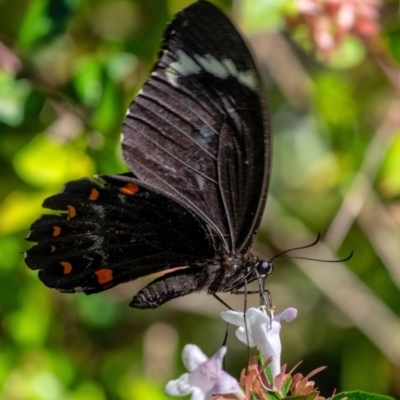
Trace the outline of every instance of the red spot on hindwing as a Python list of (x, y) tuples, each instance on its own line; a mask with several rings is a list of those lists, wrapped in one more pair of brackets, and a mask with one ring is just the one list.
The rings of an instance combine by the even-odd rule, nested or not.
[(99, 285), (112, 281), (113, 279), (113, 271), (110, 269), (101, 269), (97, 271), (95, 271)]
[(124, 194), (128, 195), (132, 195), (136, 194), (139, 190), (139, 186), (133, 183), (127, 183), (125, 186), (120, 188), (120, 191)]
[(61, 227), (57, 226), (53, 226), (53, 231), (52, 236), (59, 236), (61, 232)]
[(95, 189), (97, 188), (93, 188), (92, 187), (91, 192), (89, 196), (89, 200), (95, 201), (96, 200), (99, 198), (100, 194), (99, 190)]
[(70, 274), (72, 270), (72, 264), (66, 261), (63, 261), (59, 263), (63, 266), (64, 270), (64, 274)]
[(71, 205), (67, 205), (69, 218), (72, 218), (76, 216), (77, 215), (76, 210), (76, 208)]

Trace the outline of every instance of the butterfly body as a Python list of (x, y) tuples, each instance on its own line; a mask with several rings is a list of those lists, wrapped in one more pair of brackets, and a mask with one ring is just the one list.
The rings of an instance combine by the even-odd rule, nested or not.
[(245, 43), (233, 25), (223, 13), (210, 3), (200, 0), (177, 14), (167, 29), (157, 62), (150, 77), (130, 106), (123, 124), (122, 150), (126, 162), (132, 173), (100, 176), (100, 182), (84, 179), (67, 183), (61, 192), (45, 200), (44, 207), (65, 212), (59, 215), (44, 215), (35, 222), (27, 239), (39, 243), (27, 251), (26, 262), (31, 269), (39, 269), (39, 278), (48, 286), (64, 292), (97, 293), (124, 282), (155, 273), (166, 272), (139, 292), (130, 303), (135, 308), (155, 308), (171, 299), (201, 290), (211, 293), (234, 292), (259, 276), (258, 269), (265, 264), (250, 249), (260, 222), (266, 199), (270, 165), (270, 136), (262, 85), (253, 59)]
[(194, 292), (205, 291), (209, 294), (216, 294), (222, 292), (230, 292), (234, 293), (239, 289), (247, 282), (253, 281), (256, 277), (255, 271), (259, 262), (258, 257), (251, 253), (244, 255), (228, 255), (224, 252), (221, 259), (210, 260), (209, 265), (199, 265), (181, 269), (155, 280), (139, 292), (133, 299), (130, 305), (135, 308), (156, 308), (171, 299), (185, 295)]

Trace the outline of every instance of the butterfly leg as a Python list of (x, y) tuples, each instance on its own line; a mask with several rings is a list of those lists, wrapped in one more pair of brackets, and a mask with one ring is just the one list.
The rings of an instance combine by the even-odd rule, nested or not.
[(213, 297), (227, 308), (230, 310), (233, 310), (230, 306), (217, 295), (216, 294), (212, 294)]

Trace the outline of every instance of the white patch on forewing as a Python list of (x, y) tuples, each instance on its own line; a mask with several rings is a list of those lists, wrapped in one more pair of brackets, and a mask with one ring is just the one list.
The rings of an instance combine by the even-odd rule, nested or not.
[(223, 59), (222, 62), (229, 71), (231, 75), (232, 76), (236, 77), (242, 84), (248, 87), (253, 90), (256, 90), (257, 86), (256, 78), (253, 71), (251, 70), (240, 72), (238, 72), (236, 66), (231, 59)]
[(251, 70), (239, 72), (231, 59), (225, 58), (220, 61), (213, 56), (209, 54), (203, 56), (195, 55), (194, 59), (181, 50), (177, 50), (178, 60), (171, 63), (165, 72), (167, 79), (173, 86), (177, 87), (177, 78), (181, 75), (185, 76), (200, 73), (202, 68), (209, 73), (219, 78), (224, 79), (231, 76), (237, 79), (238, 81), (252, 90), (256, 90), (257, 89), (255, 73)]
[(232, 60), (228, 58), (225, 58), (220, 61), (214, 57), (207, 53), (204, 57), (198, 55), (194, 56), (197, 61), (206, 71), (215, 76), (226, 79), (229, 76), (235, 77), (239, 82), (253, 90), (257, 89), (256, 88), (256, 80), (254, 74), (251, 70), (240, 72), (237, 70), (236, 66)]
[(201, 71), (201, 67), (189, 56), (182, 50), (178, 50), (177, 53), (178, 57), (178, 61), (172, 62), (168, 67), (165, 72), (167, 79), (173, 86), (178, 86), (176, 81), (179, 75), (183, 75), (184, 76), (192, 74), (196, 74)]
[(207, 54), (203, 57), (199, 56), (200, 55), (195, 55), (195, 58), (197, 61), (203, 68), (205, 70), (211, 74), (217, 77), (222, 78), (226, 78), (230, 75), (230, 71), (224, 66), (224, 60), (221, 62), (214, 57), (209, 54)]

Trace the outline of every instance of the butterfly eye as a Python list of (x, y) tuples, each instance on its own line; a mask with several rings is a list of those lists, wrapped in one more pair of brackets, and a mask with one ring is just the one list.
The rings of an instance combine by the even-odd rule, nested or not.
[(257, 272), (262, 276), (266, 276), (272, 274), (273, 270), (274, 272), (274, 267), (272, 263), (267, 261), (261, 261), (263, 262), (259, 262), (257, 266)]

